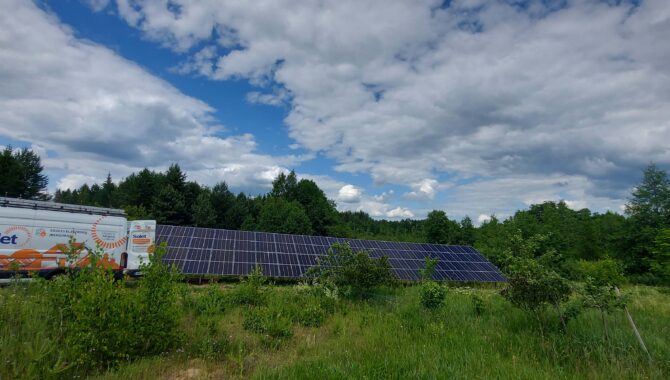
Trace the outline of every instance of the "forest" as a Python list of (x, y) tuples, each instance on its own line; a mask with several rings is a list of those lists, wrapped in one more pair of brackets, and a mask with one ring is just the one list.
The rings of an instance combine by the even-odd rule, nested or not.
[[(13, 174), (3, 184), (4, 195), (124, 209), (131, 218), (154, 218), (160, 223), (376, 239), (474, 245), (501, 269), (508, 281), (489, 284), (434, 281), (438, 260), (427, 257), (418, 282), (398, 282), (386, 258), (373, 258), (365, 252), (356, 252), (347, 244), (335, 244), (298, 284), (266, 277), (259, 266), (238, 281), (211, 278), (193, 282), (162, 260), (168, 249), (161, 244), (141, 267), (141, 278), (116, 280), (112, 272), (97, 263), (106, 253), (99, 247), (90, 251), (91, 265), (69, 269), (51, 281), (36, 277), (26, 283), (17, 275), (0, 293), (0, 353), (6, 365), (0, 366), (0, 378), (50, 379), (81, 378), (127, 379), (304, 378), (653, 378), (666, 379), (670, 369), (670, 317), (668, 284), (670, 263), (670, 186), (667, 172), (649, 164), (630, 197), (624, 215), (570, 209), (565, 202), (547, 202), (531, 206), (502, 221), (494, 217), (477, 227), (468, 217), (456, 222), (442, 210), (432, 210), (424, 220), (379, 221), (362, 212), (340, 212), (313, 181), (301, 179), (293, 172), (277, 176), (269, 193), (255, 197), (231, 192), (224, 182), (210, 188), (186, 179), (188, 175), (175, 163), (162, 173), (146, 169), (115, 182), (109, 175), (105, 182), (49, 194), (40, 158), (31, 151), (6, 148), (0, 156), (0, 171)], [(80, 249), (71, 241), (64, 253), (75, 258)]]
[(641, 180), (630, 195), (624, 215), (612, 212), (598, 213), (588, 209), (572, 210), (564, 201), (535, 204), (503, 220), (494, 217), (477, 227), (468, 216), (459, 221), (449, 218), (448, 211), (434, 210), (423, 220), (407, 219), (396, 221), (374, 219), (364, 212), (340, 212), (313, 180), (298, 178), (295, 172), (280, 175), (273, 181), (271, 191), (264, 195), (252, 196), (231, 191), (224, 181), (210, 187), (191, 181), (177, 163), (162, 172), (144, 169), (116, 182), (110, 175), (103, 183), (85, 184), (76, 189), (58, 190), (52, 195), (47, 193), (47, 182), (39, 157), (29, 150), (14, 150), (8, 146), (0, 156), (0, 170), (5, 173), (0, 194), (12, 197), (51, 199), (57, 202), (124, 209), (131, 219), (155, 219), (158, 223), (220, 228), (398, 241), (472, 245), (498, 265), (502, 265), (507, 254), (518, 249), (519, 242), (533, 239), (539, 246), (537, 252), (555, 252), (555, 268), (568, 278), (578, 277), (579, 265), (610, 258), (620, 265), (630, 282), (648, 284), (667, 284), (670, 280), (670, 179), (667, 172), (651, 163), (641, 174)]

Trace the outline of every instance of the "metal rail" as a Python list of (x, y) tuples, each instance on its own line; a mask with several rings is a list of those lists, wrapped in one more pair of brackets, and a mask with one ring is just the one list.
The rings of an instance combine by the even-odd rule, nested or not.
[(67, 204), (45, 201), (30, 200), (4, 197), (0, 197), (0, 207), (9, 207), (29, 209), (55, 211), (75, 213), (97, 215), (116, 216), (125, 217), (125, 211), (120, 209), (107, 208), (87, 206)]

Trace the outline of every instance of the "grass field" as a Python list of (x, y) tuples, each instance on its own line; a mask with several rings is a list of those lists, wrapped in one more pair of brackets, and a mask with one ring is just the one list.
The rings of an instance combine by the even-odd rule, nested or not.
[[(594, 312), (586, 312), (570, 322), (568, 334), (561, 333), (554, 316), (548, 314), (540, 327), (538, 320), (513, 307), (501, 297), (496, 289), (449, 288), (445, 305), (434, 311), (427, 311), (419, 304), (419, 287), (398, 288), (377, 294), (369, 300), (340, 300), (332, 314), (328, 315), (320, 327), (304, 327), (296, 323), (288, 325), (292, 335), (278, 334), (274, 337), (244, 330), (245, 318), (260, 306), (226, 306), (222, 312), (205, 315), (190, 311), (184, 326), (186, 337), (184, 348), (175, 353), (136, 361), (101, 375), (100, 379), (207, 379), (230, 378), (284, 379), (307, 378), (330, 379), (355, 378), (383, 379), (392, 378), (491, 378), (524, 379), (562, 378), (615, 379), (645, 378), (664, 379), (670, 378), (670, 294), (658, 288), (638, 286), (624, 288), (630, 297), (629, 308), (653, 357), (649, 360), (639, 347), (622, 310), (608, 317), (610, 332), (609, 341), (605, 341), (600, 316)], [(295, 286), (269, 286), (262, 288), (268, 308), (276, 311), (275, 317), (281, 320), (305, 305), (297, 304), (293, 295), (300, 290)], [(190, 286), (189, 291), (196, 300), (211, 290), (204, 286)], [(471, 301), (474, 293), (484, 300), (483, 310), (478, 316)], [(221, 288), (223, 294), (234, 292), (239, 285), (214, 285)]]

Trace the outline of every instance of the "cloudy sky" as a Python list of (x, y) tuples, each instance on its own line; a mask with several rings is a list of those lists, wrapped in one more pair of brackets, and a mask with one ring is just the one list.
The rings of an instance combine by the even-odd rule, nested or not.
[(422, 218), (430, 209), (442, 209), (455, 219), (469, 214), (476, 222), (493, 213), (504, 217), (535, 202), (564, 199), (570, 207), (620, 211), (644, 167), (652, 161), (667, 169), (670, 161), (670, 0), (341, 0), (300, 1), (290, 0), (80, 0), (58, 1), (0, 0), (0, 144), (31, 148), (43, 157), (52, 190), (103, 180), (109, 171), (116, 180), (144, 167), (162, 170), (177, 161), (193, 180), (210, 185), (224, 180), (235, 190), (257, 194), (266, 191), (277, 174), (294, 168), (301, 177), (314, 179), (343, 210), (363, 210), (378, 218)]

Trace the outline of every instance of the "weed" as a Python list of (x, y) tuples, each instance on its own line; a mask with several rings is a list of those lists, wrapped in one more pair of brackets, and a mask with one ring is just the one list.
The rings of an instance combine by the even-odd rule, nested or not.
[(437, 283), (432, 281), (427, 281), (421, 284), (421, 303), (425, 308), (430, 309), (436, 309), (440, 307), (443, 303), (445, 299), (446, 295), (446, 291), (444, 287)]

